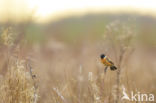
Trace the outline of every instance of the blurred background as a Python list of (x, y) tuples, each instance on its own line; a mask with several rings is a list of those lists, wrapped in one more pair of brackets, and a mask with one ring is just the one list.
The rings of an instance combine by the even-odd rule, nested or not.
[[(101, 101), (105, 103), (111, 103), (115, 101), (115, 97), (113, 95), (113, 88), (116, 86), (115, 73), (109, 70), (106, 76), (103, 71), (104, 67), (100, 62), (99, 57), (100, 53), (104, 53), (110, 57), (114, 63), (122, 68), (120, 78), (120, 86), (124, 85), (127, 91), (139, 91), (143, 93), (151, 93), (156, 94), (156, 68), (156, 9), (156, 0), (0, 0), (0, 34), (2, 37), (0, 44), (0, 73), (3, 77), (7, 71), (7, 62), (8, 58), (5, 53), (9, 50), (11, 55), (15, 55), (19, 58), (27, 60), (31, 60), (32, 66), (37, 78), (39, 89), (39, 98), (38, 103), (57, 103), (59, 102), (64, 103), (62, 99), (60, 99), (54, 88), (59, 89), (68, 103), (93, 103), (94, 101), (90, 92), (88, 80), (88, 73), (91, 72), (97, 79), (95, 80), (100, 91)], [(122, 53), (124, 58), (122, 63), (119, 62)], [(13, 41), (13, 46), (10, 43), (9, 38)], [(125, 50), (126, 47), (126, 53), (120, 52)], [(7, 46), (11, 45), (11, 49)], [(2, 41), (8, 41), (5, 43)]]
[(1, 27), (6, 26), (13, 26), (15, 28), (20, 25), (25, 25), (24, 27), (26, 34), (27, 39), (32, 39), (28, 41), (38, 41), (40, 42), (52, 36), (53, 39), (63, 39), (60, 41), (71, 42), (75, 45), (77, 41), (78, 42), (85, 41), (81, 39), (90, 40), (95, 40), (100, 38), (104, 35), (106, 25), (114, 21), (122, 22), (127, 25), (132, 26), (136, 30), (138, 35), (142, 34), (142, 41), (149, 43), (154, 44), (155, 40), (154, 41), (155, 35), (155, 15), (156, 9), (154, 0), (147, 1), (147, 0), (140, 1), (140, 0), (131, 1), (127, 0), (117, 0), (119, 1), (112, 0), (106, 1), (108, 0), (99, 0), (95, 1), (85, 0), (70, 0), (64, 1), (60, 0), (56, 1), (46, 0), (0, 0), (0, 8), (1, 6), (0, 12), (1, 18), (0, 16)]

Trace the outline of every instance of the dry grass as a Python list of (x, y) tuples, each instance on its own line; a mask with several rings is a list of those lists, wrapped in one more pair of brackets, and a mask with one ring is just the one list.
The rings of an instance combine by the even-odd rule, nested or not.
[(1, 84), (0, 89), (1, 93), (0, 91), (0, 99), (1, 97), (0, 103), (37, 103), (37, 99), (38, 95), (36, 93), (36, 88), (35, 88), (33, 80), (30, 74), (30, 73), (25, 70), (26, 69), (24, 65), (24, 61), (20, 60), (15, 60), (17, 61), (13, 61), (15, 62), (9, 66), (8, 71), (4, 78), (2, 79), (4, 79)]
[(4, 64), (7, 64), (7, 66), (2, 66), (7, 68), (2, 68), (7, 70), (4, 71), (8, 71), (2, 76), (1, 74), (0, 97), (0, 103), (37, 103), (38, 96), (37, 91), (36, 83), (35, 82), (34, 77), (32, 74), (32, 72), (30, 72), (32, 68), (31, 69), (27, 62), (26, 61), (18, 58), (18, 55), (14, 53), (12, 54), (10, 53), (10, 49), (13, 45), (14, 42), (10, 28), (6, 28), (2, 34), (1, 37), (1, 43), (5, 45), (5, 47), (7, 47), (6, 53), (3, 54), (6, 54), (6, 58), (7, 58)]
[[(0, 68), (1, 72), (0, 79), (0, 103), (132, 103), (134, 102), (122, 101), (121, 102), (122, 90), (123, 85), (126, 89), (127, 93), (130, 93), (130, 91), (146, 93), (151, 93), (156, 94), (155, 81), (156, 80), (155, 73), (156, 73), (155, 69), (156, 63), (154, 62), (156, 54), (150, 54), (151, 50), (134, 44), (132, 33), (133, 29), (125, 28), (125, 26), (117, 26), (122, 23), (109, 24), (107, 32), (103, 35), (109, 34), (105, 38), (93, 43), (87, 41), (75, 47), (72, 47), (65, 43), (60, 41), (54, 40), (53, 41), (49, 40), (45, 43), (41, 45), (36, 44), (30, 47), (19, 42), (15, 44), (9, 41), (9, 43), (3, 41), (8, 40), (1, 37), (2, 40), (1, 47), (2, 50), (1, 55), (5, 55), (0, 60)], [(118, 71), (112, 71), (108, 70), (106, 74), (104, 74), (104, 66), (100, 63), (99, 56), (102, 53), (104, 53), (110, 57), (118, 67)], [(13, 46), (17, 49), (9, 49)], [(144, 77), (140, 76), (140, 71), (141, 72)], [(32, 70), (34, 70), (36, 75), (34, 75)], [(12, 41), (16, 41), (16, 37), (15, 40), (13, 38)], [(5, 63), (8, 66), (4, 66)], [(12, 45), (8, 46), (11, 43)]]

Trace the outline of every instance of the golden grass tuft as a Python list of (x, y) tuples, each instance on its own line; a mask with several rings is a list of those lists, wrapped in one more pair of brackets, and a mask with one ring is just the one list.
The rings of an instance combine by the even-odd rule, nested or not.
[[(0, 36), (1, 42), (3, 45), (7, 46), (6, 52), (3, 54), (6, 55), (6, 59), (7, 58), (4, 64), (3, 68), (6, 72), (1, 75), (0, 82), (0, 103), (37, 103), (38, 96), (37, 91), (37, 87), (35, 81), (34, 76), (32, 73), (32, 69), (30, 65), (25, 60), (19, 59), (18, 54), (20, 53), (15, 54), (16, 51), (11, 51), (11, 47), (12, 48), (14, 43), (13, 36), (12, 31), (11, 33), (11, 28), (5, 28)], [(16, 50), (18, 48), (15, 48), (15, 49)], [(10, 53), (13, 52), (12, 54)], [(14, 46), (15, 47), (17, 46)]]
[(26, 68), (24, 64), (26, 62), (22, 60), (17, 60), (12, 63), (11, 64), (8, 69), (8, 71), (3, 80), (1, 85), (0, 86), (0, 103), (37, 103), (37, 97), (38, 97), (36, 93), (36, 88), (34, 86), (34, 82), (32, 78), (30, 73), (26, 71)]

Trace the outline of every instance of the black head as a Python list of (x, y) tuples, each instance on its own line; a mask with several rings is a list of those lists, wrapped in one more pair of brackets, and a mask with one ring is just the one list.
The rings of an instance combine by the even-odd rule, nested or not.
[(102, 60), (105, 56), (104, 54), (101, 54), (100, 58), (101, 57)]

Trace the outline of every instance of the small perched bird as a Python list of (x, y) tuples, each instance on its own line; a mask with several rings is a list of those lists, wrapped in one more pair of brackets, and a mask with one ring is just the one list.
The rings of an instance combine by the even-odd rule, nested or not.
[(101, 62), (106, 66), (104, 70), (106, 73), (106, 71), (109, 66), (111, 70), (116, 70), (117, 68), (118, 67), (114, 66), (114, 63), (109, 59), (108, 58), (108, 57), (103, 54), (101, 54), (100, 58), (101, 56)]

